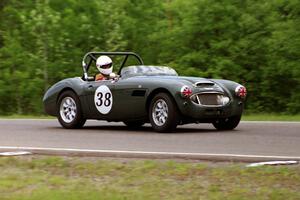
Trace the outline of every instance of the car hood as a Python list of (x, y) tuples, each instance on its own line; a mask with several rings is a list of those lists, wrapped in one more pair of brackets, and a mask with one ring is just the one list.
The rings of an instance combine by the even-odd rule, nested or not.
[(127, 78), (129, 79), (162, 79), (166, 80), (164, 79), (175, 80), (184, 80), (188, 81), (192, 83), (200, 80), (208, 80), (210, 79), (200, 77), (196, 77), (182, 76), (172, 76), (162, 75), (164, 76), (160, 75), (152, 75), (150, 76), (135, 76)]
[(205, 78), (197, 77), (192, 77), (182, 76), (178, 76), (177, 79), (178, 79), (189, 82), (189, 83), (194, 84), (198, 83), (201, 84), (209, 84), (207, 85), (212, 84), (213, 86), (214, 82), (209, 79)]
[(180, 84), (186, 85), (193, 88), (197, 91), (211, 91), (224, 92), (222, 85), (214, 80), (209, 79), (200, 77), (179, 76), (178, 76), (142, 76), (138, 77), (134, 77), (134, 79), (144, 79), (150, 80), (156, 82), (162, 81), (163, 82), (168, 82), (168, 83), (173, 85), (177, 83), (182, 83)]
[(205, 78), (197, 77), (179, 76), (142, 76), (138, 77), (133, 77), (131, 78), (138, 79), (143, 78), (147, 79), (156, 80), (161, 80), (168, 81), (168, 80), (172, 82), (172, 81), (176, 81), (183, 82), (189, 85), (191, 84), (193, 85), (197, 84), (198, 85), (212, 85), (216, 84), (215, 82), (209, 79)]

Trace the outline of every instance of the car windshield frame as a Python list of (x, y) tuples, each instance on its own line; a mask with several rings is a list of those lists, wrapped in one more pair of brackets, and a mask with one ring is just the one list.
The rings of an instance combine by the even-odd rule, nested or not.
[(166, 66), (161, 66), (143, 65), (136, 65), (132, 66), (129, 66), (125, 67), (121, 70), (120, 75), (123, 78), (125, 78), (137, 76), (178, 76), (178, 73), (173, 68)]

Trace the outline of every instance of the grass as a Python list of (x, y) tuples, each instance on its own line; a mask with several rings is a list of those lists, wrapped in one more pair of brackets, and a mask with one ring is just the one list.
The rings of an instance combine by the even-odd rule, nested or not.
[(117, 160), (85, 158), (72, 158), (37, 156), (25, 157), (0, 158), (0, 199), (5, 200), (11, 199), (22, 200), (56, 200), (61, 199), (68, 200), (111, 199), (115, 200), (124, 199), (225, 199), (296, 199), (300, 199), (300, 166), (281, 166), (249, 168), (245, 167), (245, 164), (221, 163), (182, 162), (176, 161), (146, 160)]
[(242, 120), (245, 121), (300, 121), (300, 114), (296, 115), (292, 115), (278, 114), (246, 114), (242, 116)]

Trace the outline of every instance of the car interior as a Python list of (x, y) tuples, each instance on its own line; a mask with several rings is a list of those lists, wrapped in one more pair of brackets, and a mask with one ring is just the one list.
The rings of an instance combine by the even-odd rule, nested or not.
[(110, 57), (112, 59), (113, 63), (113, 72), (118, 75), (120, 75), (121, 69), (124, 67), (132, 65), (144, 65), (143, 61), (140, 56), (132, 52), (88, 52), (84, 57), (82, 63), (83, 70), (84, 74), (83, 73), (82, 79), (86, 81), (95, 81), (95, 78), (96, 74), (100, 74), (96, 66), (96, 61), (98, 57), (102, 55), (106, 55)]

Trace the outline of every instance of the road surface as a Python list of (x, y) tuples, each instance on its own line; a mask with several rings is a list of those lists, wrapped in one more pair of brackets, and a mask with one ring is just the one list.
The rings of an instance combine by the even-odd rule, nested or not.
[(201, 155), (220, 158), (222, 155), (228, 159), (237, 156), (242, 157), (253, 156), (257, 158), (262, 157), (266, 160), (280, 158), (287, 159), (292, 158), (300, 160), (300, 122), (241, 122), (235, 130), (229, 131), (217, 131), (211, 124), (194, 124), (179, 126), (176, 133), (159, 133), (153, 132), (149, 124), (137, 130), (131, 130), (121, 123), (111, 123), (100, 121), (88, 121), (83, 129), (73, 130), (64, 129), (60, 126), (57, 120), (19, 119), (0, 119), (0, 150), (19, 148), (22, 149), (38, 149), (45, 150), (49, 149), (64, 150), (62, 149), (96, 152), (110, 152), (110, 154), (121, 152), (128, 154), (146, 152), (146, 154), (163, 154), (189, 156)]

